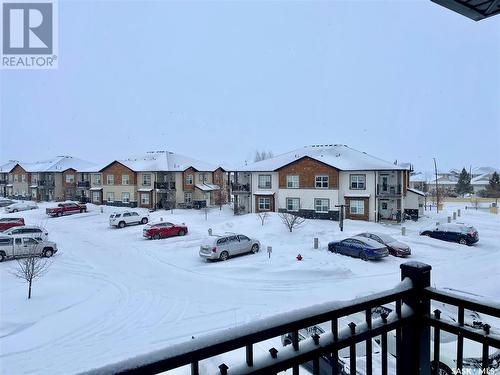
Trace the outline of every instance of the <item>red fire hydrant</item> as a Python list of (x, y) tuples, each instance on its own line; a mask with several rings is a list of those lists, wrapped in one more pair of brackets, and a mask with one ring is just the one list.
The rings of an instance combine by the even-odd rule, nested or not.
[(301, 261), (303, 258), (301, 254), (299, 253), (296, 258), (298, 261)]

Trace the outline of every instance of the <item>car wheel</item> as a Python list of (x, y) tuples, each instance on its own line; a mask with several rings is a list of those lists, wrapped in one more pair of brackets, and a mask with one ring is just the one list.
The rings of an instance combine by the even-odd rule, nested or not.
[(82, 209), (80, 209), (80, 213), (83, 213), (85, 211)]
[(254, 253), (254, 254), (258, 252), (259, 250), (259, 246), (258, 244), (254, 244), (251, 249), (252, 253)]
[[(439, 362), (439, 366), (437, 374), (440, 375), (453, 375), (453, 373), (451, 369), (445, 364), (441, 362)], [(435, 362), (432, 362), (431, 365), (431, 371), (435, 369)]]
[(223, 251), (220, 255), (220, 260), (225, 261), (229, 258), (229, 253), (227, 251)]
[(18, 209), (13, 209), (12, 212), (14, 213), (18, 212)]
[(178, 235), (180, 236), (184, 236), (185, 232), (183, 230), (179, 230)]
[(5, 259), (5, 255), (2, 253), (0, 253), (0, 263), (4, 261)]
[(467, 242), (465, 238), (460, 238), (459, 240), (459, 244), (463, 245), (467, 245)]
[(160, 239), (160, 235), (157, 233), (158, 234), (154, 234), (152, 237), (153, 240), (157, 240)]
[(124, 221), (120, 221), (118, 224), (119, 229), (120, 228), (124, 228), (126, 225)]
[(367, 261), (368, 259), (366, 252), (362, 251), (359, 255), (360, 259), (364, 260), (362, 261)]
[(57, 212), (56, 216), (59, 217), (61, 216), (61, 212)]
[(44, 257), (51, 257), (53, 254), (53, 250), (51, 249), (45, 249), (43, 253)]
[(142, 218), (141, 223), (143, 224), (147, 224), (148, 223), (148, 219), (146, 218)]

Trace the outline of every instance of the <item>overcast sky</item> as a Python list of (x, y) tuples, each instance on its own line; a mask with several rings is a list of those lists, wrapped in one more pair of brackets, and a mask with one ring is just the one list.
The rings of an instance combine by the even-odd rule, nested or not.
[(1, 71), (0, 162), (11, 159), (34, 161), (65, 154), (99, 162), (139, 155), (149, 150), (170, 150), (215, 163), (241, 164), (252, 159), (256, 150), (270, 150), (277, 154), (307, 145), (341, 143), (388, 160), (412, 161), (417, 169), (432, 170), (432, 157), (436, 157), (441, 168), (487, 165), (500, 167), (500, 16), (475, 22), (426, 0), (418, 1), (380, 1), (306, 2), (288, 1), (181, 2), (159, 1), (59, 2), (59, 69), (51, 71)]

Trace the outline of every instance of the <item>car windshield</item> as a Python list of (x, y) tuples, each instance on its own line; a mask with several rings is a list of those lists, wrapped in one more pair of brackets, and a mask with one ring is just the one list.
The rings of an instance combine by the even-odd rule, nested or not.
[(385, 234), (376, 234), (381, 240), (387, 243), (394, 242), (396, 242), (396, 239), (395, 239), (389, 235)]

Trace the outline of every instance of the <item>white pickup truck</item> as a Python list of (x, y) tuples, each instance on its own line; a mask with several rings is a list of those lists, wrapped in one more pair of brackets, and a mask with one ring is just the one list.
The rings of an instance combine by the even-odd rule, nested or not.
[(123, 212), (110, 214), (109, 221), (110, 226), (114, 226), (120, 228), (124, 228), (125, 226), (137, 224), (147, 224), (149, 220), (149, 215), (146, 213), (139, 213), (135, 211), (127, 211)]
[(16, 237), (0, 235), (0, 262), (5, 261), (3, 260), (22, 257), (26, 257), (33, 254), (46, 257), (50, 257), (58, 251), (57, 246), (54, 242), (25, 237)]

